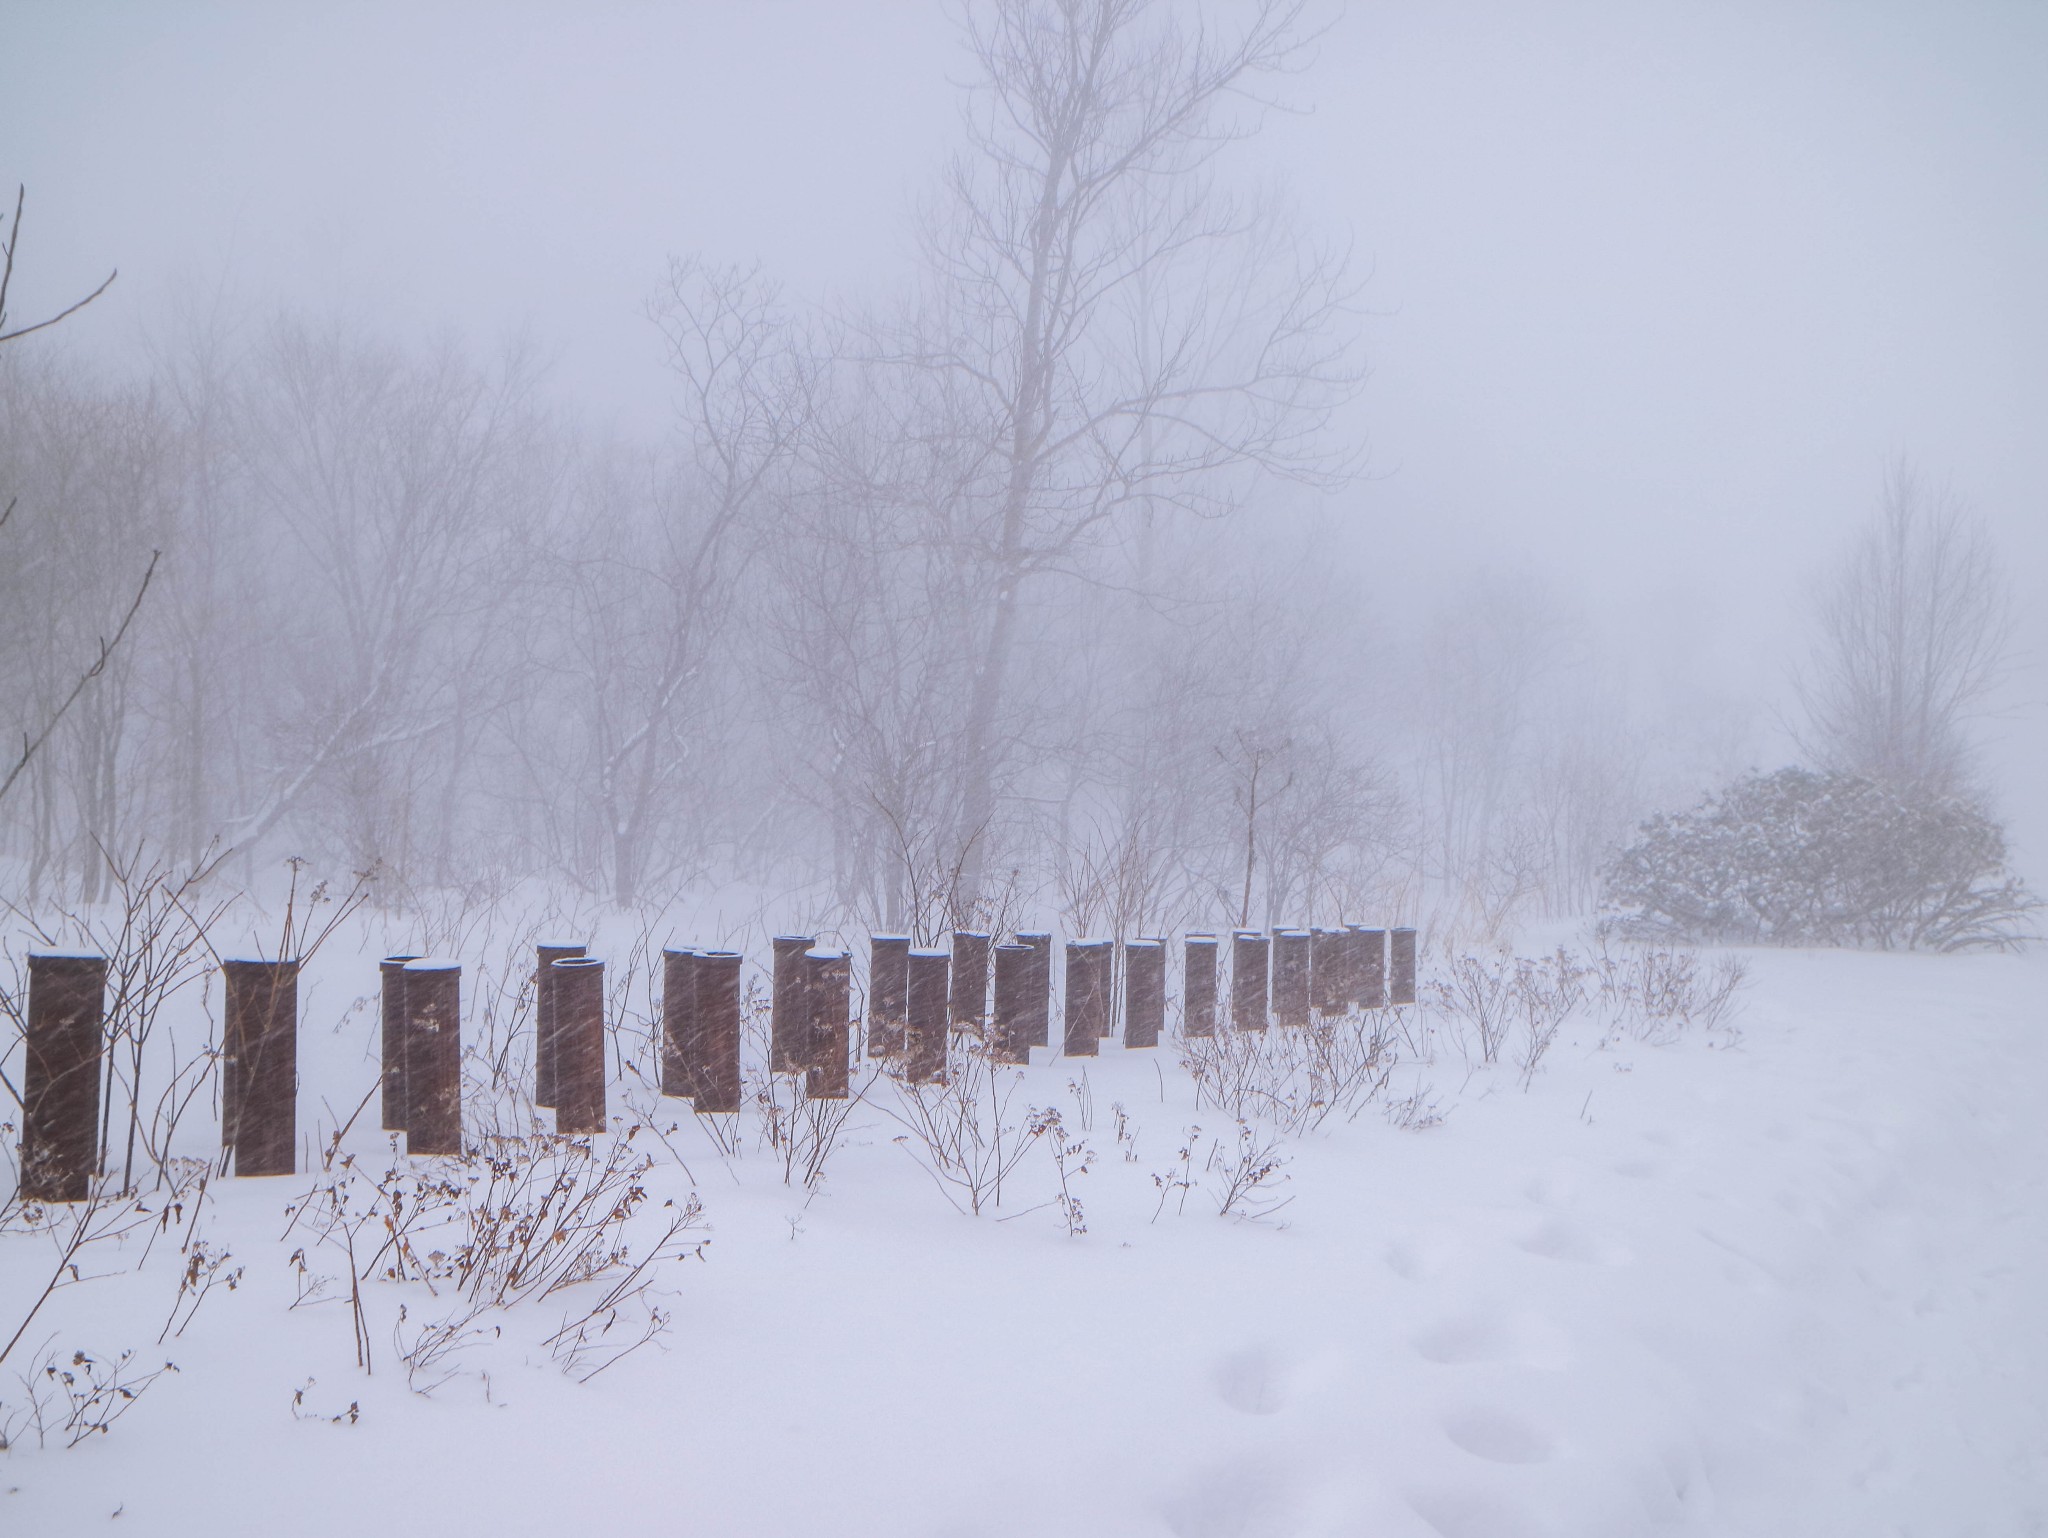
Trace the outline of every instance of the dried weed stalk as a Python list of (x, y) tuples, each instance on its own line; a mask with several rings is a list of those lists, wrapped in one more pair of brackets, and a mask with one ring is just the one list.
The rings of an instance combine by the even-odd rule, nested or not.
[(987, 1045), (964, 1034), (956, 1035), (943, 1078), (922, 1084), (891, 1076), (891, 1095), (881, 1107), (904, 1130), (894, 1139), (932, 1179), (937, 1188), (958, 1211), (974, 1215), (1001, 1204), (1005, 1184), (1037, 1135), (1013, 1104), (1025, 1077), (1021, 1071), (997, 1062)]

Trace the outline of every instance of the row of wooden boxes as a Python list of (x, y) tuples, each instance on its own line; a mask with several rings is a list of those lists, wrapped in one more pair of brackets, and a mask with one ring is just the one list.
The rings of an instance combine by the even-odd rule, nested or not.
[[(1092, 1057), (1115, 1035), (1127, 1049), (1155, 1048), (1167, 1026), (1169, 939), (1065, 941), (1063, 989), (1055, 989), (1053, 935), (1026, 931), (998, 944), (990, 934), (959, 931), (944, 948), (917, 948), (907, 935), (871, 936), (862, 997), (856, 997), (852, 956), (800, 935), (773, 939), (769, 1002), (769, 1071), (801, 1075), (810, 1098), (846, 1098), (857, 1054), (918, 1084), (940, 1079), (955, 1032), (981, 1043), (999, 1063), (1027, 1064), (1033, 1047), (1050, 1049), (1055, 997), (1061, 997), (1062, 1052)], [(1183, 1037), (1305, 1026), (1321, 1019), (1415, 1002), (1416, 931), (1349, 926), (1184, 935), (1177, 1004)], [(105, 958), (79, 953), (34, 953), (29, 959), (21, 1187), (26, 1200), (83, 1201), (100, 1166), (101, 1092), (107, 1029)], [(239, 1175), (291, 1174), (297, 1165), (297, 961), (224, 961), (226, 1032), (221, 1046), (223, 1142)], [(462, 1152), (461, 963), (450, 959), (392, 955), (381, 962), (381, 1122), (418, 1155)], [(563, 1135), (595, 1135), (608, 1127), (604, 962), (573, 941), (537, 946), (533, 1094)], [(659, 1081), (664, 1094), (689, 1099), (698, 1113), (732, 1113), (742, 1106), (742, 954), (719, 949), (669, 948), (662, 953)]]

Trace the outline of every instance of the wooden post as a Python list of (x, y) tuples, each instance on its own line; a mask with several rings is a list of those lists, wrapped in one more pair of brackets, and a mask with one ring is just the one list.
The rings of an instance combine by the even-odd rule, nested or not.
[(913, 1083), (928, 1083), (943, 1079), (947, 1057), (950, 957), (944, 950), (911, 950), (907, 957), (906, 1039), (904, 1063), (906, 1077)]
[(25, 1202), (74, 1202), (88, 1199), (97, 1164), (106, 959), (86, 953), (31, 953), (28, 959), (29, 992), (25, 1039), (20, 1194)]
[(903, 1052), (908, 1009), (908, 961), (911, 939), (901, 935), (872, 935), (867, 999), (866, 1050), (870, 1058), (890, 1058)]
[(1164, 1025), (1166, 945), (1162, 938), (1145, 938), (1128, 942), (1124, 948), (1124, 1001), (1123, 1044), (1126, 1048), (1149, 1048), (1157, 1046)]
[(1391, 930), (1391, 1003), (1398, 1006), (1415, 1004), (1417, 1000), (1417, 933), (1413, 928), (1403, 927)]
[(738, 1112), (742, 1105), (740, 985), (742, 958), (738, 952), (699, 952), (693, 964), (694, 999), (690, 1017), (693, 1034), (685, 1038), (683, 1057), (697, 1113)]
[(978, 932), (956, 931), (952, 934), (949, 1009), (950, 1024), (955, 1028), (982, 1034), (988, 1023), (988, 998), (990, 955), (990, 935)]
[(1310, 942), (1310, 985), (1312, 1010), (1324, 1016), (1344, 1013), (1342, 960), (1345, 931), (1319, 928), (1313, 932)]
[(1063, 1045), (1065, 1056), (1099, 1056), (1101, 1038), (1105, 1033), (1110, 1010), (1112, 942), (1108, 941), (1078, 940), (1066, 943), (1066, 988)]
[(1214, 935), (1188, 934), (1184, 941), (1184, 977), (1182, 997), (1182, 1035), (1188, 1039), (1214, 1037), (1216, 1027), (1218, 943)]
[(1361, 1008), (1380, 1009), (1386, 1005), (1386, 932), (1380, 929), (1355, 926), (1355, 964), (1359, 979), (1357, 997)]
[(1311, 984), (1311, 936), (1307, 931), (1295, 929), (1275, 929), (1272, 938), (1272, 1002), (1275, 1021), (1280, 1027), (1307, 1026), (1310, 1020)]
[(424, 958), (408, 962), (402, 971), (406, 1024), (403, 1049), (407, 1153), (414, 1155), (453, 1156), (463, 1152), (461, 1090), (460, 1003), (460, 962), (451, 960)]
[(771, 1021), (770, 1071), (795, 1074), (806, 1070), (811, 1052), (811, 1009), (809, 1001), (809, 965), (805, 956), (816, 943), (815, 938), (781, 935), (772, 940)]
[(556, 978), (551, 969), (554, 962), (583, 956), (587, 950), (583, 944), (563, 941), (537, 943), (535, 1022), (535, 1105), (552, 1109), (557, 1103), (556, 1041), (557, 1037)]
[(563, 1136), (601, 1135), (607, 1128), (606, 1079), (604, 1028), (604, 962), (584, 955), (557, 959), (551, 963), (555, 1017), (556, 1131)]
[(665, 947), (662, 953), (662, 1019), (659, 1043), (659, 1074), (661, 1095), (679, 1098), (694, 1098), (698, 1091), (692, 1047), (697, 1035), (697, 966), (700, 954), (694, 949)]
[(1236, 1030), (1264, 1031), (1267, 1027), (1268, 963), (1269, 941), (1264, 933), (1253, 931), (1238, 931), (1233, 935), (1231, 990), (1231, 1026)]
[(991, 1028), (992, 1047), (996, 1061), (1007, 1064), (1025, 1064), (1029, 1062), (1030, 992), (1036, 971), (1036, 954), (1031, 947), (1021, 944), (1005, 944), (993, 948), (994, 1007)]
[(1346, 1011), (1362, 1008), (1367, 983), (1361, 925), (1344, 924), (1339, 944), (1340, 956), (1340, 992)]
[(405, 965), (419, 957), (409, 954), (389, 956), (380, 961), (380, 1026), (382, 1075), (380, 1101), (381, 1127), (387, 1131), (404, 1131), (406, 1114), (405, 1063)]
[(223, 1145), (233, 1149), (236, 1176), (290, 1175), (296, 1171), (296, 988), (298, 961), (224, 960), (225, 1010), (223, 1081)]
[(1033, 956), (1026, 1000), (1026, 1046), (1050, 1047), (1049, 1019), (1053, 984), (1052, 974), (1053, 936), (1048, 932), (1018, 933), (1015, 940), (1030, 949)]
[(850, 1020), (851, 975), (850, 958), (843, 952), (813, 952), (808, 953), (812, 1030), (805, 1089), (810, 1099), (845, 1099), (849, 1097)]

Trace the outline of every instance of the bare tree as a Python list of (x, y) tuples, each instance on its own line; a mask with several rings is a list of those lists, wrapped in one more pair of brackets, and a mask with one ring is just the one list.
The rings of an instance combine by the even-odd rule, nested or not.
[(1265, 923), (1306, 922), (1318, 915), (1336, 918), (1373, 911), (1369, 904), (1385, 898), (1400, 801), (1388, 774), (1320, 720), (1304, 720), (1281, 743), (1280, 762), (1268, 766), (1268, 791), (1258, 819), (1257, 851), (1264, 865)]
[[(22, 747), (0, 779), (0, 801), (4, 799), (46, 744), (59, 724), (85, 693), (88, 686), (104, 674), (142, 606), (162, 552), (153, 550), (146, 568), (109, 639), (103, 632), (97, 643), (97, 656), (76, 673), (70, 688), (44, 708), (38, 720), (21, 731)], [(8, 344), (57, 324), (102, 296), (116, 279), (119, 270), (112, 271), (93, 291), (43, 320), (8, 329), (8, 298), (12, 284), (25, 205), (25, 186), (18, 185), (16, 205), (4, 239), (0, 239), (0, 344)], [(12, 492), (0, 510), (0, 532), (8, 529), (19, 503)]]
[(476, 702), (490, 693), (477, 665), (503, 590), (503, 554), (517, 504), (537, 492), (520, 450), (536, 436), (528, 404), (534, 374), (521, 356), (490, 373), (474, 368), (450, 345), (421, 357), (354, 338), (339, 326), (284, 322), (273, 329), (251, 383), (251, 511), (274, 531), (258, 586), (244, 597), (280, 642), (264, 696), (247, 702), (268, 713), (275, 757), (246, 811), (226, 824), (236, 844), (251, 845), (303, 807), (326, 817), (355, 867), (409, 870), (424, 797), (460, 767), (478, 728)]
[(1528, 774), (1535, 756), (1530, 739), (1544, 691), (1562, 664), (1568, 624), (1543, 591), (1523, 578), (1510, 583), (1477, 570), (1448, 585), (1422, 637), (1414, 694), (1406, 701), (1416, 721), (1415, 802), (1421, 815), (1420, 858), (1425, 881), (1441, 907), (1429, 920), (1439, 930), (1474, 922), (1491, 933), (1543, 884), (1538, 843), (1522, 819), (1528, 803)]
[(1577, 670), (1560, 678), (1533, 722), (1522, 819), (1541, 855), (1544, 911), (1554, 917), (1588, 912), (1597, 900), (1601, 875), (1614, 852), (1629, 842), (1647, 806), (1649, 740), (1674, 735), (1666, 722), (1653, 731), (1634, 719), (1609, 679)]
[(1098, 640), (1096, 651), (1123, 665), (1096, 667), (1088, 722), (1094, 729), (1062, 744), (1069, 788), (1060, 801), (1053, 843), (1055, 881), (1069, 933), (1128, 937), (1215, 921), (1206, 867), (1211, 845), (1228, 832), (1212, 738), (1216, 713), (1231, 709), (1218, 682), (1242, 676), (1218, 665), (1210, 612), (1197, 611), (1199, 617), (1152, 613), (1122, 614), (1123, 623)]
[[(782, 311), (779, 294), (757, 271), (677, 260), (649, 311), (664, 337), (680, 389), (678, 410), (684, 450), (675, 473), (655, 477), (638, 540), (610, 552), (597, 543), (568, 557), (576, 574), (573, 708), (580, 712), (591, 756), (589, 791), (604, 828), (602, 859), (618, 902), (633, 902), (653, 874), (657, 831), (676, 820), (686, 777), (702, 796), (715, 754), (705, 752), (700, 728), (716, 690), (711, 670), (766, 521), (783, 500), (782, 485), (809, 412), (810, 362)], [(613, 484), (608, 491), (615, 506), (632, 495)]]
[(148, 343), (152, 382), (176, 428), (177, 479), (174, 526), (166, 541), (156, 703), (161, 738), (155, 772), (166, 800), (165, 844), (196, 867), (221, 834), (221, 810), (239, 801), (248, 755), (231, 723), (237, 682), (252, 672), (249, 653), (259, 643), (236, 623), (235, 605), (248, 545), (236, 516), (246, 503), (246, 431), (237, 386), (250, 361), (223, 282), (204, 295), (179, 297)]
[(1243, 863), (1236, 924), (1240, 929), (1249, 923), (1254, 879), (1260, 845), (1262, 810), (1270, 817), (1272, 801), (1285, 797), (1294, 785), (1293, 738), (1284, 734), (1239, 728), (1231, 731), (1229, 743), (1216, 749), (1230, 775), (1234, 803), (1243, 826)]
[(967, 679), (960, 639), (983, 597), (958, 519), (960, 488), (974, 472), (955, 455), (961, 436), (931, 427), (946, 422), (952, 409), (937, 381), (840, 357), (807, 431), (801, 487), (781, 513), (769, 565), (777, 585), (766, 611), (778, 697), (799, 708), (782, 725), (781, 780), (829, 827), (834, 893), (853, 919), (927, 938), (971, 916), (961, 905), (952, 811)]
[(955, 817), (968, 891), (978, 883), (1003, 768), (1016, 736), (1005, 727), (1024, 588), (1047, 576), (1073, 574), (1088, 548), (1165, 509), (1218, 512), (1238, 505), (1252, 476), (1269, 473), (1325, 485), (1343, 480), (1352, 462), (1331, 449), (1327, 428), (1362, 377), (1353, 355), (1346, 256), (1303, 237), (1271, 202), (1232, 197), (1215, 180), (1218, 154), (1259, 127), (1259, 83), (1304, 66), (1315, 38), (1300, 0), (1260, 0), (1237, 31), (1214, 30), (1185, 9), (1151, 0), (989, 0), (963, 13), (974, 77), (966, 114), (968, 150), (953, 161), (923, 237), (929, 284), (902, 343), (873, 328), (876, 352), (948, 377), (976, 441), (968, 534), (990, 602), (966, 648), (973, 664)]
[(714, 795), (727, 787), (736, 744), (721, 730), (723, 643), (738, 597), (738, 573), (746, 553), (732, 525), (736, 511), (671, 460), (609, 448), (594, 453), (564, 504), (567, 520), (550, 525), (556, 536), (537, 558), (553, 571), (537, 586), (535, 614), (553, 616), (541, 666), (553, 680), (530, 760), (540, 774), (534, 788), (554, 828), (549, 843), (563, 871), (629, 905), (670, 874), (714, 817)]
[[(1364, 738), (1348, 728), (1372, 717), (1353, 658), (1332, 642), (1327, 617), (1343, 591), (1300, 563), (1292, 542), (1276, 540), (1271, 516), (1262, 527), (1249, 521), (1164, 528), (1150, 558), (1169, 603), (1073, 582), (1055, 632), (1060, 648), (1077, 652), (1057, 675), (1063, 708), (1035, 730), (1051, 742), (1064, 786), (1049, 835), (1055, 882), (1069, 931), (1130, 936), (1156, 930), (1355, 915), (1383, 891), (1398, 802)], [(1018, 776), (1019, 798), (1050, 776)], [(1092, 636), (1083, 614), (1101, 617)]]
[[(0, 679), (0, 706), (10, 718), (39, 723), (0, 771), (0, 796), (18, 784), (27, 799), (15, 826), (27, 831), (27, 884), (33, 890), (52, 861), (61, 857), (80, 878), (83, 898), (94, 900), (103, 865), (93, 841), (121, 842), (120, 822), (134, 804), (137, 710), (137, 647), (127, 644), (147, 590), (117, 553), (160, 545), (167, 520), (167, 423), (145, 390), (103, 386), (63, 372), (51, 361), (16, 353), (0, 361), (0, 458), (23, 495), (0, 561), (0, 651), (9, 661)], [(120, 615), (110, 638), (105, 626)]]
[(1827, 768), (1949, 795), (1968, 788), (1972, 753), (1968, 724), (1984, 713), (2009, 661), (2014, 622), (2009, 594), (1989, 532), (1949, 490), (1929, 486), (1903, 457), (1886, 473), (1878, 512), (1818, 596), (1812, 657), (1796, 683), (1806, 720), (1803, 743)]

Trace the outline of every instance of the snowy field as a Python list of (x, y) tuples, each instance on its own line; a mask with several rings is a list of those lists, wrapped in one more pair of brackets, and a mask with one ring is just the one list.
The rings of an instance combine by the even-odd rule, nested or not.
[[(1211, 1149), (1236, 1150), (1231, 1119), (1196, 1100), (1173, 1048), (1032, 1065), (1017, 1104), (1054, 1108), (1093, 1166), (1068, 1181), (1087, 1231), (1070, 1236), (1048, 1135), (1032, 1141), (996, 1214), (957, 1214), (876, 1106), (859, 1106), (815, 1196), (788, 1185), (749, 1127), (739, 1158), (722, 1158), (681, 1109), (636, 1227), (694, 1188), (703, 1203), (703, 1255), (660, 1267), (667, 1334), (579, 1384), (542, 1344), (575, 1289), (490, 1319), (430, 1394), (414, 1393), (394, 1342), (439, 1302), (421, 1282), (365, 1282), (371, 1372), (359, 1371), (346, 1299), (290, 1306), (303, 1283), (286, 1214), (314, 1177), (215, 1182), (197, 1224), (244, 1269), (236, 1290), (214, 1289), (183, 1333), (155, 1347), (183, 1265), (166, 1240), (143, 1267), (134, 1236), (85, 1269), (121, 1273), (61, 1290), (25, 1342), (177, 1362), (105, 1436), (38, 1449), (31, 1435), (0, 1461), (0, 1533), (190, 1533), (540, 1533), (615, 1529), (721, 1534), (1088, 1535), (1628, 1538), (1635, 1534), (2004, 1536), (2048, 1531), (2048, 1048), (2041, 959), (1758, 952), (1729, 1026), (1649, 1043), (1574, 1017), (1528, 1086), (1510, 1064), (1469, 1071), (1448, 1029), (1388, 1094), (1428, 1089), (1441, 1123), (1397, 1127), (1382, 1103), (1279, 1145), (1286, 1162), (1244, 1216), (1220, 1217)], [(369, 959), (334, 944), (306, 1000), (301, 1132), (376, 1071)], [(0, 1291), (14, 1320), (48, 1273), (47, 1238), (0, 1234)], [(350, 1135), (364, 1168), (389, 1164), (375, 1132)], [(315, 1245), (308, 1266), (333, 1274), (344, 1264)], [(1185, 1192), (1174, 1175), (1198, 1125)]]
[[(2048, 3), (1444, 5), (1405, 0), (935, 0), (552, 5), (0, 2), (0, 501), (0, 1537), (667, 1538), (2048, 1538), (2048, 955), (2028, 953), (2048, 889)], [(1215, 1035), (1186, 929), (1221, 925)], [(1099, 1034), (1121, 990), (1142, 1049)]]

